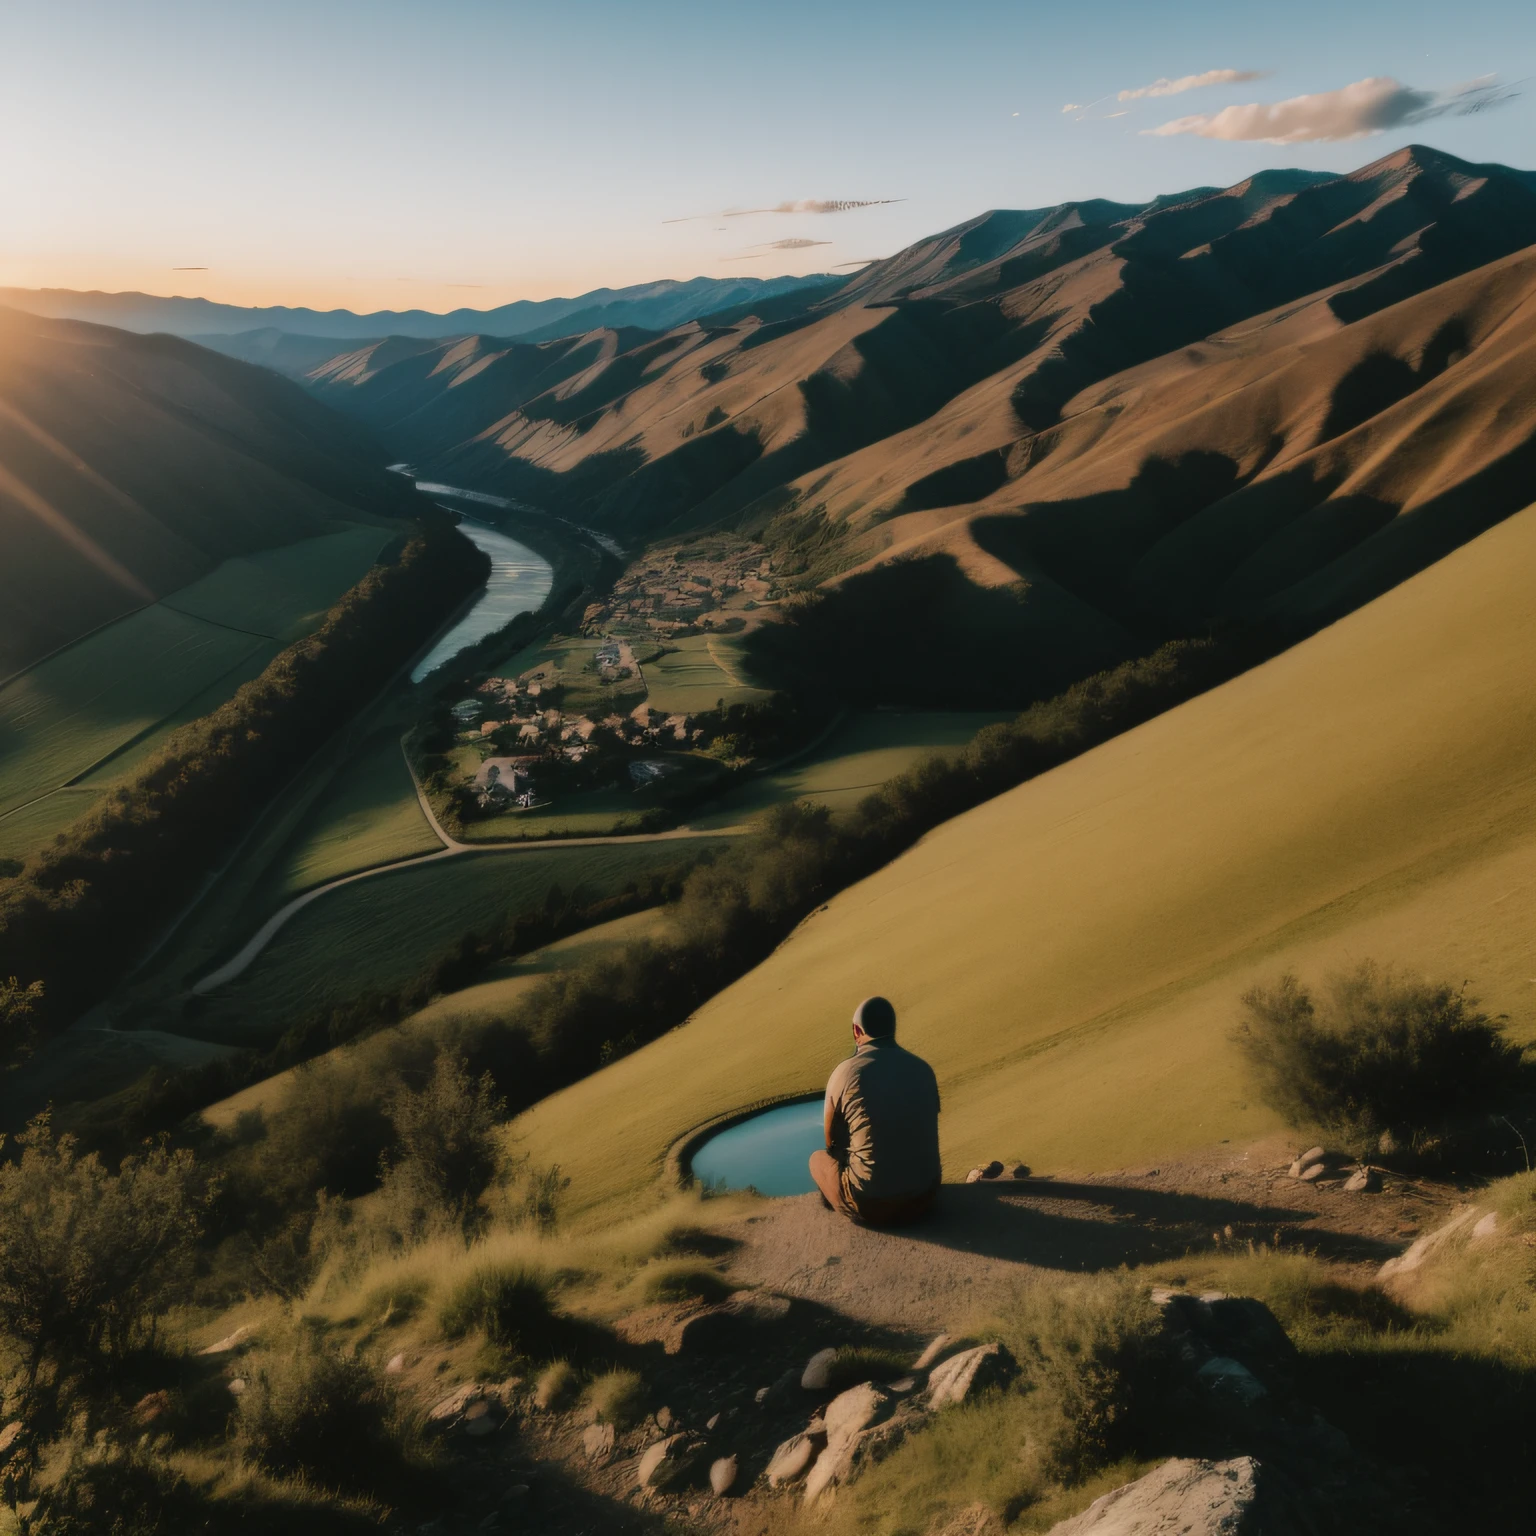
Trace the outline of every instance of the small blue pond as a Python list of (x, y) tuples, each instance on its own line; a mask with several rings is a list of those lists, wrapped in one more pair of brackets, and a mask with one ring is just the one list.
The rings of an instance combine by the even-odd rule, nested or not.
[(711, 1187), (737, 1191), (751, 1187), (767, 1197), (806, 1194), (815, 1188), (807, 1167), (811, 1153), (823, 1146), (823, 1100), (818, 1098), (771, 1108), (716, 1134), (703, 1144), (690, 1160), (693, 1177)]

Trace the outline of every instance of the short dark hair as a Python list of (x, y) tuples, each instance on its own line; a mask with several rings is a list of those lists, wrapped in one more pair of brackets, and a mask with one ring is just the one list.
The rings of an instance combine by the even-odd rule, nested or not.
[(855, 1011), (853, 1022), (869, 1037), (873, 1039), (892, 1037), (896, 1030), (896, 1014), (893, 1006), (885, 997), (873, 996), (864, 1000)]

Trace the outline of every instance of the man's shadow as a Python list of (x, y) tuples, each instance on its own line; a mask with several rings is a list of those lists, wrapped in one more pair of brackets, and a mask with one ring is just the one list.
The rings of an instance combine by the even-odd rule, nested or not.
[[(919, 1221), (889, 1231), (904, 1238), (992, 1258), (1061, 1270), (1089, 1272), (1179, 1257), (1191, 1252), (1275, 1242), (1277, 1232), (1316, 1218), (1313, 1210), (1125, 1185), (1090, 1184), (1031, 1179), (943, 1185), (934, 1211)], [(1308, 1226), (1303, 1239), (1307, 1250), (1325, 1258), (1380, 1262), (1401, 1252), (1401, 1245), (1375, 1238)]]

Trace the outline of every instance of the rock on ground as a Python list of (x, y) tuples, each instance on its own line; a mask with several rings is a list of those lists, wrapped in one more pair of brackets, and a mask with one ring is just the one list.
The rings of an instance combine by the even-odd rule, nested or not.
[(1146, 1536), (1166, 1532), (1189, 1536), (1313, 1536), (1315, 1528), (1288, 1487), (1250, 1456), (1224, 1461), (1176, 1459), (1095, 1501), (1084, 1513), (1053, 1526), (1049, 1536)]
[(776, 1450), (766, 1470), (766, 1479), (770, 1487), (776, 1488), (797, 1480), (806, 1473), (825, 1442), (824, 1437), (805, 1432), (783, 1442)]
[(996, 1342), (962, 1351), (944, 1361), (930, 1375), (928, 1389), (928, 1404), (933, 1409), (960, 1404), (973, 1394), (1006, 1380), (1016, 1368), (1013, 1358), (1002, 1345)]
[(925, 1347), (913, 1363), (913, 1370), (926, 1371), (938, 1361), (952, 1343), (949, 1333), (938, 1333)]
[(724, 1496), (734, 1485), (738, 1476), (739, 1464), (736, 1456), (732, 1455), (715, 1460), (710, 1468), (709, 1477), (712, 1492), (717, 1496)]
[(642, 1454), (637, 1470), (637, 1482), (641, 1488), (665, 1489), (682, 1480), (691, 1472), (703, 1449), (702, 1442), (685, 1432), (680, 1432), (655, 1443)]
[(825, 1348), (815, 1353), (808, 1361), (801, 1376), (800, 1386), (807, 1391), (824, 1391), (831, 1387), (832, 1369), (838, 1353), (837, 1348)]

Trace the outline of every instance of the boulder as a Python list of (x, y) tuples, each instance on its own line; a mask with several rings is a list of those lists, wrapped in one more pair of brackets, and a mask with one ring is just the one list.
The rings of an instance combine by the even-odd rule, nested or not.
[(717, 1459), (712, 1464), (709, 1471), (709, 1479), (712, 1492), (717, 1496), (724, 1496), (734, 1485), (737, 1479), (739, 1469), (738, 1458), (734, 1455)]
[(769, 1486), (776, 1488), (799, 1479), (807, 1472), (824, 1444), (824, 1437), (806, 1432), (797, 1435), (779, 1445), (770, 1461), (765, 1474)]
[(1377, 1282), (1391, 1288), (1393, 1282), (1399, 1282), (1422, 1267), (1431, 1256), (1454, 1240), (1458, 1234), (1464, 1234), (1487, 1214), (1476, 1207), (1467, 1207), (1457, 1213), (1443, 1225), (1420, 1237), (1401, 1255), (1385, 1262), (1377, 1272)]
[(987, 1387), (1007, 1380), (1016, 1371), (1016, 1365), (1008, 1351), (999, 1343), (995, 1342), (965, 1350), (944, 1361), (930, 1374), (928, 1386), (928, 1404), (933, 1409), (959, 1404)]
[(247, 1379), (236, 1377), (227, 1382), (227, 1390), (233, 1395), (238, 1397), (244, 1394), (248, 1388)]
[(249, 1340), (255, 1331), (251, 1325), (243, 1325), (227, 1336), (204, 1348), (199, 1353), (204, 1356), (209, 1356), (233, 1351)]
[(13, 1420), (0, 1429), (0, 1461), (8, 1458), (16, 1444), (23, 1430), (23, 1422), (19, 1420)]
[(397, 1353), (389, 1359), (384, 1368), (386, 1375), (397, 1375), (402, 1374), (405, 1368), (405, 1357), (403, 1353)]
[(1497, 1234), (1499, 1223), (1498, 1213), (1490, 1211), (1479, 1219), (1472, 1227), (1471, 1240), (1478, 1241), (1490, 1238)]
[(890, 1416), (896, 1401), (890, 1393), (871, 1383), (864, 1383), (839, 1394), (828, 1406), (823, 1416), (828, 1446), (840, 1445)]
[(815, 1353), (807, 1363), (801, 1375), (800, 1382), (802, 1388), (807, 1391), (818, 1392), (829, 1390), (832, 1382), (832, 1369), (838, 1353), (837, 1348), (825, 1348)]
[(811, 1503), (847, 1479), (853, 1467), (858, 1440), (856, 1436), (838, 1444), (829, 1443), (820, 1453), (807, 1476), (803, 1496), (805, 1503)]
[(1327, 1172), (1326, 1164), (1319, 1162), (1308, 1165), (1292, 1176), (1303, 1182), (1314, 1182), (1322, 1178)]
[(605, 1465), (612, 1459), (615, 1445), (615, 1429), (612, 1423), (593, 1423), (584, 1430), (582, 1438), (583, 1449), (588, 1459), (600, 1466)]
[(691, 1473), (703, 1450), (703, 1442), (685, 1432), (680, 1432), (655, 1443), (642, 1454), (637, 1470), (637, 1482), (641, 1488), (663, 1490), (680, 1482)]
[(461, 1423), (464, 1432), (472, 1437), (479, 1438), (492, 1434), (500, 1425), (502, 1416), (498, 1410), (500, 1406), (488, 1396), (481, 1396), (466, 1406)]
[(800, 1369), (792, 1367), (781, 1374), (771, 1385), (758, 1389), (755, 1395), (755, 1401), (760, 1405), (770, 1408), (790, 1400), (796, 1393), (801, 1384), (802, 1373)]
[(675, 1347), (669, 1342), (668, 1353), (693, 1353), (738, 1348), (756, 1331), (786, 1321), (790, 1312), (790, 1302), (784, 1298), (760, 1293), (740, 1293), (721, 1303), (701, 1309), (684, 1320), (676, 1335)]
[(1154, 1532), (1178, 1532), (1182, 1536), (1312, 1536), (1318, 1527), (1290, 1486), (1249, 1456), (1225, 1461), (1173, 1459), (1142, 1478), (1097, 1499), (1084, 1513), (1051, 1527), (1050, 1536), (1148, 1536)]
[(913, 1363), (913, 1370), (924, 1371), (929, 1369), (941, 1358), (952, 1342), (950, 1335), (941, 1332), (928, 1343)]
[(1196, 1373), (1197, 1378), (1213, 1391), (1234, 1398), (1245, 1406), (1254, 1404), (1267, 1395), (1267, 1390), (1261, 1381), (1241, 1362), (1231, 1357), (1213, 1356), (1202, 1365)]
[(428, 1413), (429, 1422), (442, 1426), (456, 1422), (463, 1417), (470, 1406), (484, 1398), (484, 1389), (481, 1384), (472, 1382), (463, 1385), (435, 1405)]
[(1326, 1158), (1326, 1149), (1320, 1145), (1316, 1145), (1300, 1153), (1293, 1166), (1300, 1172), (1311, 1166), (1324, 1162)]
[(1383, 1187), (1379, 1171), (1371, 1167), (1363, 1167), (1358, 1169), (1348, 1178), (1343, 1186), (1344, 1191), (1350, 1193), (1379, 1193)]
[(668, 1406), (664, 1405), (657, 1409), (654, 1416), (657, 1427), (665, 1434), (671, 1432), (677, 1423), (672, 1412)]

